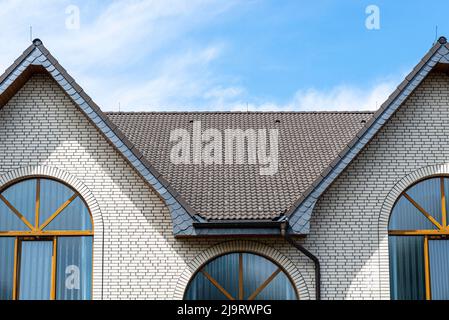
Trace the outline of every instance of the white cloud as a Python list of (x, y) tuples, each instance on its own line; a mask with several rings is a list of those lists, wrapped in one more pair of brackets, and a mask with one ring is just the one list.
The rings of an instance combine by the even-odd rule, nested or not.
[(209, 91), (205, 92), (204, 97), (206, 99), (211, 99), (223, 102), (223, 103), (231, 99), (237, 98), (244, 94), (245, 90), (243, 88), (239, 87), (228, 87), (216, 86), (218, 87), (211, 88)]
[(351, 111), (376, 110), (382, 103), (386, 101), (389, 95), (393, 92), (400, 81), (401, 77), (394, 77), (376, 83), (370, 87), (363, 89), (353, 85), (340, 85), (328, 90), (320, 90), (313, 88), (298, 90), (288, 102), (284, 104), (280, 104), (275, 102), (249, 103), (238, 101), (229, 104), (229, 109), (233, 111), (246, 111), (247, 109), (251, 111)]
[[(0, 0), (0, 13), (1, 41), (11, 45), (0, 47), (0, 67), (6, 68), (29, 44), (29, 26), (33, 26), (33, 37), (39, 37), (60, 62), (103, 109), (108, 110), (116, 107), (118, 103), (135, 108), (142, 106), (182, 105), (203, 94), (214, 81), (207, 67), (221, 54), (225, 44), (218, 41), (211, 43), (199, 43), (191, 39), (182, 52), (176, 52), (173, 44), (184, 41), (189, 32), (206, 25), (238, 4), (238, 0), (120, 0), (105, 2), (101, 0), (87, 2), (64, 0)], [(70, 30), (65, 27), (66, 7), (73, 4), (79, 4), (81, 22), (79, 30)]]
[(196, 100), (204, 94), (208, 87), (212, 86), (215, 80), (213, 76), (208, 69), (211, 63), (218, 58), (224, 47), (220, 44), (214, 44), (204, 48), (194, 49), (175, 55), (169, 56), (161, 60), (154, 71), (155, 76), (147, 80), (143, 80), (137, 85), (134, 83), (120, 86), (118, 90), (109, 96), (110, 103), (107, 105), (114, 106), (114, 101), (119, 101), (124, 110), (132, 110), (136, 111), (147, 110), (170, 110), (188, 108), (188, 103)]
[[(113, 66), (135, 61), (163, 47), (171, 42), (176, 41), (194, 28), (200, 26), (231, 6), (234, 1), (216, 1), (194, 0), (185, 1), (179, 0), (121, 0), (113, 2), (103, 10), (100, 14), (89, 21), (82, 21), (80, 30), (72, 33), (70, 37), (65, 33), (59, 35), (55, 42), (63, 49), (63, 54), (79, 61), (79, 66), (87, 69), (92, 66), (109, 68)], [(82, 55), (85, 59), (78, 59)]]
[(387, 100), (388, 96), (392, 93), (399, 82), (391, 80), (378, 83), (371, 87), (366, 89), (362, 89), (355, 86), (344, 85), (342, 86), (338, 86), (327, 91), (312, 89), (298, 91), (295, 95), (294, 99), (291, 103), (293, 108), (301, 110), (345, 110), (349, 111), (360, 110), (376, 110), (383, 102)]
[(191, 110), (195, 109), (272, 111), (289, 110), (374, 110), (385, 100), (399, 82), (398, 78), (382, 80), (367, 88), (351, 85), (342, 85), (326, 90), (311, 88), (298, 90), (285, 104), (274, 101), (261, 101), (260, 97), (254, 96), (237, 81), (226, 79), (213, 71), (213, 66), (226, 52), (228, 44), (219, 39), (209, 42), (199, 42), (191, 39), (181, 50), (173, 50), (173, 43), (182, 42), (190, 32), (198, 28), (207, 28), (208, 24), (241, 3), (236, 0), (126, 0), (105, 2), (101, 1), (80, 2), (81, 27), (78, 31), (65, 29), (66, 7), (78, 1), (62, 0), (0, 0), (0, 10), (1, 41), (10, 45), (0, 47), (0, 67), (6, 68), (29, 43), (29, 26), (33, 24), (34, 36), (40, 37), (60, 61), (104, 110), (117, 110), (119, 102), (124, 110)]
[[(45, 25), (44, 17), (50, 21), (55, 21), (54, 17), (55, 9), (59, 4), (57, 0), (38, 1), (32, 0), (2, 0), (0, 3), (0, 31), (0, 40), (2, 44), (0, 47), (0, 68), (6, 69), (24, 49), (30, 45), (30, 26), (33, 26), (34, 33), (38, 30), (44, 31), (46, 29), (52, 29)], [(61, 16), (65, 13), (62, 10)]]

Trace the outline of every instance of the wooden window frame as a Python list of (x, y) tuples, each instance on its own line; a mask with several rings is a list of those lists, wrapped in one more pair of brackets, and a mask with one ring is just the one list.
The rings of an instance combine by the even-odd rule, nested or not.
[[(57, 245), (59, 237), (85, 237), (83, 236), (93, 237), (94, 233), (94, 226), (91, 212), (85, 201), (79, 193), (71, 187), (62, 181), (46, 177), (29, 177), (29, 178), (17, 181), (9, 185), (0, 192), (0, 200), (11, 209), (11, 211), (31, 230), (25, 231), (0, 231), (0, 237), (9, 237), (15, 239), (14, 250), (13, 285), (13, 289), (12, 296), (13, 300), (17, 300), (19, 296), (20, 272), (21, 241), (53, 241), (52, 264), (51, 287), (50, 300), (56, 300), (57, 264)], [(61, 230), (45, 231), (44, 229), (77, 198), (81, 199), (88, 212), (91, 223), (91, 230)], [(36, 180), (35, 211), (35, 215), (33, 223), (27, 220), (24, 215), (19, 212), (2, 194), (5, 190), (27, 180)], [(41, 200), (40, 202), (41, 182), (42, 179), (54, 181), (63, 185), (72, 191), (73, 195), (66, 201), (53, 213), (43, 223), (39, 224), (40, 210)], [(93, 245), (92, 248), (92, 266), (91, 277), (93, 277)], [(94, 289), (91, 286), (91, 297)]]
[[(434, 225), (435, 225), (437, 229), (411, 230), (389, 230), (388, 232), (389, 236), (423, 236), (424, 240), (423, 250), (424, 260), (425, 282), (425, 296), (426, 300), (432, 300), (431, 284), (430, 280), (431, 276), (430, 271), (429, 242), (431, 239), (440, 240), (449, 239), (449, 227), (447, 219), (447, 213), (444, 180), (448, 176), (439, 176), (437, 177), (430, 177), (419, 181), (414, 184), (401, 193), (396, 203), (403, 197), (407, 199), (420, 213)], [(424, 181), (437, 178), (440, 180), (440, 184), (441, 218), (441, 224), (412, 198), (407, 192), (412, 187)]]
[[(219, 255), (205, 262), (192, 276), (186, 288), (185, 295), (190, 287), (191, 283), (196, 277), (200, 273), (204, 275), (224, 296), (230, 300), (244, 300), (243, 272), (243, 254), (252, 254), (263, 258), (269, 261), (274, 264), (277, 268), (254, 292), (250, 294), (247, 300), (250, 301), (254, 300), (274, 279), (281, 272), (285, 274), (295, 293), (296, 300), (299, 300), (299, 295), (296, 287), (293, 281), (290, 276), (282, 266), (281, 266), (275, 261), (269, 257), (258, 253), (242, 251), (235, 251)], [(234, 297), (222, 287), (220, 283), (204, 270), (207, 265), (211, 262), (219, 258), (231, 254), (238, 254), (238, 298)]]

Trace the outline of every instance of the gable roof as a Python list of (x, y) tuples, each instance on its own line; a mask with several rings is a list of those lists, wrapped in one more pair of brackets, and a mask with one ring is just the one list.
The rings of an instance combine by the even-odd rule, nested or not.
[[(241, 234), (279, 234), (277, 222), (284, 223), (288, 218), (291, 232), (295, 234), (308, 234), (310, 218), (317, 200), (368, 143), (427, 75), (436, 65), (449, 63), (449, 47), (445, 38), (441, 38), (374, 115), (364, 112), (346, 112), (226, 113), (103, 113), (100, 109), (48, 51), (38, 38), (0, 77), (0, 109), (19, 90), (32, 74), (46, 72), (52, 77), (98, 130), (167, 204), (173, 221), (173, 232), (177, 236)], [(237, 128), (242, 129), (276, 128), (280, 129), (280, 152), (279, 175), (261, 176), (256, 172), (257, 166), (195, 165), (190, 166), (172, 165), (169, 159), (170, 147), (169, 130), (182, 128), (189, 129), (193, 120), (200, 120), (204, 126), (219, 129)], [(229, 221), (227, 227), (233, 232), (210, 232), (204, 226), (220, 225), (221, 221)], [(240, 226), (259, 224), (260, 232), (249, 231)]]
[(445, 37), (440, 37), (438, 40), (424, 57), (376, 112), (373, 116), (329, 165), (316, 179), (304, 193), (287, 212), (286, 216), (289, 220), (290, 232), (295, 233), (308, 234), (310, 226), (310, 219), (317, 200), (358, 155), (388, 121), (392, 116), (432, 70), (439, 64), (449, 64), (449, 45)]
[[(181, 193), (197, 214), (209, 222), (220, 220), (276, 220), (281, 218), (310, 185), (372, 116), (372, 112), (275, 112), (265, 113), (221, 112), (163, 113), (106, 113), (109, 117), (168, 181)], [(212, 127), (222, 132), (226, 129), (279, 129), (279, 171), (273, 175), (259, 175), (259, 165), (244, 164), (240, 165), (173, 164), (170, 160), (171, 147), (170, 134), (174, 129), (185, 129), (192, 135), (193, 121), (201, 121), (202, 131)]]
[(44, 46), (41, 40), (35, 39), (32, 45), (26, 49), (23, 53), (0, 77), (0, 108), (4, 106), (34, 73), (46, 73), (50, 75), (87, 118), (105, 138), (155, 191), (167, 205), (171, 214), (173, 222), (173, 230), (176, 235), (193, 234), (193, 222), (196, 221), (195, 213), (184, 199), (162, 176), (120, 130), (101, 110), (58, 62)]

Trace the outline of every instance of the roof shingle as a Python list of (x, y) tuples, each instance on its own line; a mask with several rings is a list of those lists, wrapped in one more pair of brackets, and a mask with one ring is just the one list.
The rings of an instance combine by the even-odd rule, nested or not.
[[(284, 214), (311, 185), (345, 147), (348, 143), (372, 116), (372, 112), (270, 112), (266, 113), (250, 112), (246, 113), (238, 112), (121, 113), (110, 113), (108, 116), (155, 167), (173, 186), (199, 215), (209, 220), (223, 220), (274, 219)], [(277, 174), (265, 176), (259, 174), (259, 165), (242, 164), (238, 165), (173, 164), (170, 160), (170, 154), (173, 143), (170, 143), (170, 132), (174, 129), (186, 129), (192, 133), (192, 121), (201, 121), (203, 131), (214, 127), (222, 132), (226, 129), (279, 129), (279, 170)]]

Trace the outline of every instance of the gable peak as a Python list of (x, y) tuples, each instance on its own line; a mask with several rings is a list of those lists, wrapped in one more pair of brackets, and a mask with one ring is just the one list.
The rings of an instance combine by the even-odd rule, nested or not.
[(38, 38), (35, 39), (31, 42), (36, 46), (44, 45), (43, 44), (43, 42)]

